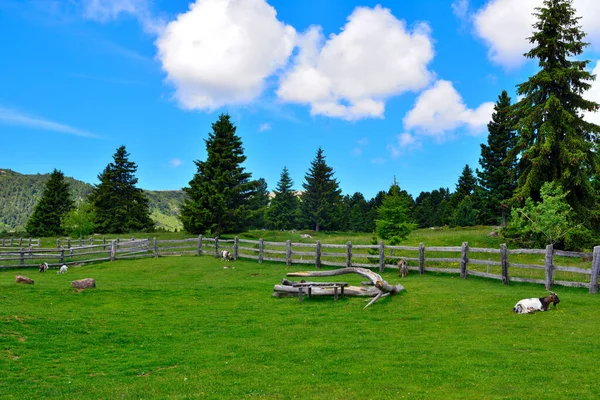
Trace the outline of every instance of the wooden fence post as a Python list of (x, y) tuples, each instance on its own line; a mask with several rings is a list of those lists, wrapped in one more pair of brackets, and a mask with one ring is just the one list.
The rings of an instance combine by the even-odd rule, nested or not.
[(291, 266), (291, 240), (287, 240), (286, 243), (286, 266)]
[(380, 241), (379, 248), (379, 270), (380, 272), (384, 272), (385, 266), (385, 248), (384, 241)]
[(500, 247), (501, 264), (502, 272), (502, 280), (503, 284), (508, 285), (509, 283), (508, 269), (509, 265), (508, 260), (508, 250), (506, 244), (501, 244)]
[(197, 255), (200, 256), (202, 255), (202, 235), (201, 233), (198, 237), (198, 244)]
[(64, 262), (64, 249), (61, 248), (60, 263), (61, 264), (65, 263)]
[(82, 245), (82, 238), (80, 235), (79, 240), (79, 247), (83, 246)]
[(233, 256), (234, 260), (236, 260), (238, 259), (239, 249), (239, 240), (238, 236), (235, 236), (234, 239), (234, 247)]
[(33, 238), (29, 237), (28, 242), (28, 247), (31, 247), (32, 243), (32, 239)]
[(461, 252), (460, 273), (460, 277), (464, 279), (466, 279), (467, 275), (468, 253), (468, 242), (463, 242), (462, 245)]
[(264, 245), (264, 241), (261, 237), (261, 239), (259, 239), (259, 247), (258, 262), (261, 263), (263, 262), (263, 255)]
[(69, 237), (67, 240), (67, 248), (71, 249), (69, 248), (71, 248), (71, 240)]
[(591, 274), (590, 281), (589, 293), (593, 294), (597, 294), (598, 288), (598, 279), (600, 271), (600, 246), (595, 246), (593, 250), (593, 257)]
[(22, 239), (24, 238), (20, 237), (19, 240), (19, 247), (22, 248)]
[(315, 257), (315, 267), (318, 269), (320, 269), (321, 265), (321, 244), (320, 240), (317, 240), (316, 242)]
[(424, 257), (425, 249), (423, 242), (419, 243), (419, 274), (422, 275), (424, 274), (424, 269), (425, 255)]
[(117, 249), (116, 248), (118, 242), (118, 238), (117, 241), (113, 240), (111, 241), (110, 254), (110, 259), (111, 261), (115, 261), (116, 257), (116, 253)]
[(217, 237), (215, 237), (215, 255), (214, 253), (215, 258), (219, 258), (219, 238)]
[(5, 247), (5, 240), (6, 239), (2, 238), (2, 247)]
[(553, 260), (554, 256), (553, 249), (553, 245), (551, 244), (546, 246), (545, 263), (545, 286), (546, 290), (550, 290), (552, 286), (553, 278), (553, 267), (554, 269)]
[[(60, 248), (60, 239), (57, 239), (56, 243), (56, 247), (59, 248)], [(12, 247), (12, 242), (11, 245)]]
[(351, 266), (352, 268), (352, 245), (351, 241), (348, 241), (346, 245), (346, 267), (350, 268)]
[(153, 239), (154, 257), (154, 258), (158, 258), (159, 257), (158, 250), (157, 238), (155, 236)]
[(10, 240), (10, 247), (14, 246), (13, 245), (13, 237), (11, 237)]
[(24, 266), (25, 264), (25, 253), (23, 249), (24, 248), (21, 248), (20, 255), (20, 266)]

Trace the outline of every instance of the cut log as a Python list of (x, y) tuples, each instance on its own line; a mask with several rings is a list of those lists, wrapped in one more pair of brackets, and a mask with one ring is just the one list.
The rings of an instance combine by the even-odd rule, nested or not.
[(80, 289), (95, 288), (96, 286), (95, 280), (91, 278), (85, 278), (87, 279), (75, 280), (70, 283), (72, 287)]
[(34, 284), (34, 281), (30, 278), (25, 276), (17, 275), (15, 278), (16, 283), (29, 284)]
[[(292, 277), (311, 277), (334, 276), (352, 273), (355, 273), (367, 278), (371, 281), (374, 287), (358, 287), (350, 286), (345, 289), (346, 295), (365, 296), (375, 297), (364, 307), (366, 308), (377, 301), (380, 298), (389, 295), (394, 295), (406, 289), (401, 285), (391, 285), (378, 274), (368, 269), (355, 267), (348, 267), (334, 270), (324, 271), (311, 271), (288, 273), (287, 276)], [(282, 291), (289, 292), (293, 291), (285, 288), (296, 289), (297, 294), (297, 288), (290, 287), (287, 283), (291, 281), (284, 280), (281, 285), (275, 285), (275, 291), (281, 290)], [(332, 291), (334, 290), (315, 287), (312, 290), (312, 295), (329, 295), (326, 291)]]

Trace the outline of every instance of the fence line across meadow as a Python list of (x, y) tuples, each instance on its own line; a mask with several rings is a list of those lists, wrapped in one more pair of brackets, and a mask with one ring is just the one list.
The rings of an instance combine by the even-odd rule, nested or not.
[[(122, 240), (118, 239), (107, 241), (104, 237), (101, 244), (95, 244), (93, 240), (85, 241), (57, 240), (57, 249), (41, 248), (33, 246), (34, 240), (27, 240), (29, 246), (16, 249), (0, 249), (0, 268), (32, 268), (46, 261), (51, 267), (69, 265), (147, 257), (191, 255), (212, 255), (220, 258), (222, 249), (229, 251), (234, 259), (253, 259), (261, 263), (265, 261), (285, 263), (288, 267), (296, 264), (313, 265), (317, 268), (326, 267), (352, 267), (377, 268), (381, 273), (387, 269), (397, 269), (397, 261), (402, 259), (408, 262), (408, 268), (421, 274), (432, 272), (457, 274), (462, 278), (473, 276), (499, 280), (506, 284), (510, 282), (524, 282), (542, 284), (549, 291), (553, 285), (589, 288), (589, 293), (597, 293), (600, 268), (600, 246), (595, 246), (592, 253), (555, 250), (551, 244), (544, 249), (508, 249), (504, 243), (498, 249), (470, 247), (466, 241), (460, 246), (426, 246), (422, 243), (417, 246), (389, 246), (381, 242), (377, 245), (353, 245), (350, 241), (345, 244), (325, 244), (317, 240), (315, 243), (275, 242), (261, 240), (211, 238), (200, 235), (193, 238), (175, 240), (141, 239)], [(522, 255), (532, 255), (543, 256), (543, 264), (508, 262)], [(567, 259), (579, 259), (586, 267), (561, 265), (556, 263), (565, 263)], [(555, 279), (558, 272), (575, 279), (567, 280)], [(481, 254), (487, 255), (488, 259), (481, 258)], [(436, 267), (440, 262), (446, 265)], [(532, 278), (535, 274), (544, 275)]]

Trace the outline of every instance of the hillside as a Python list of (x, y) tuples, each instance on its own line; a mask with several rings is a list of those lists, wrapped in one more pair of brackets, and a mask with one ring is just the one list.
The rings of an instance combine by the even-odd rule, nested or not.
[[(22, 174), (6, 169), (0, 169), (0, 231), (22, 230), (43, 192), (45, 186), (50, 174), (38, 174), (32, 175)], [(168, 230), (181, 229), (182, 225), (176, 217), (186, 195), (183, 191), (144, 191), (149, 199), (150, 210), (152, 219), (156, 222), (156, 227)], [(93, 185), (66, 176), (71, 188), (72, 198), (77, 202), (87, 197), (93, 189)]]

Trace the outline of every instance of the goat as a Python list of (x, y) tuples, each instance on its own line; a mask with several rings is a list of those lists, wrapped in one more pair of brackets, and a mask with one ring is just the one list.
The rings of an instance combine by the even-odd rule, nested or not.
[(560, 300), (557, 294), (551, 291), (549, 295), (545, 297), (535, 298), (531, 298), (523, 299), (518, 302), (513, 309), (514, 312), (520, 314), (526, 314), (533, 313), (536, 311), (547, 311), (550, 303), (553, 303), (555, 307), (560, 301)]
[(58, 274), (63, 274), (67, 272), (68, 268), (66, 265), (62, 265), (57, 273)]
[(226, 250), (223, 250), (221, 253), (222, 260), (225, 261), (232, 261), (233, 259), (233, 258), (230, 252)]
[(39, 272), (46, 272), (49, 268), (49, 267), (48, 263), (45, 262), (39, 265)]
[(404, 259), (400, 259), (398, 262), (398, 276), (402, 276), (404, 278), (407, 276), (408, 272), (408, 267), (407, 263)]

